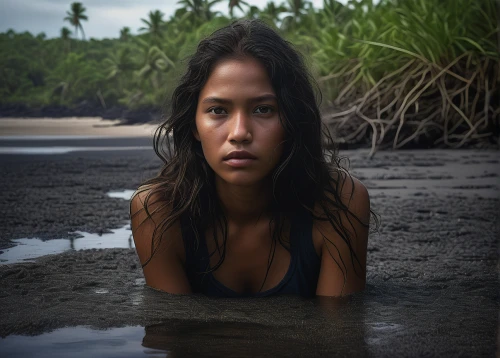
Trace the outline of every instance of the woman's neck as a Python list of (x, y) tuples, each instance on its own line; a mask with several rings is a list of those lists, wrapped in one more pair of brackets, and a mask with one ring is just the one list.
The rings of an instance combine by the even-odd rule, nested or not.
[(272, 193), (271, 184), (266, 181), (253, 186), (236, 186), (223, 181), (218, 178), (216, 181), (216, 191), (226, 217), (229, 221), (239, 225), (253, 224), (264, 217), (268, 216)]

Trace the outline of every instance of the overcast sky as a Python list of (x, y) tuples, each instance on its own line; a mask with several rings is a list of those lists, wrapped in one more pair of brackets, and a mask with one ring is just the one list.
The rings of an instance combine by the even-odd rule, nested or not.
[[(118, 37), (120, 29), (125, 26), (129, 26), (133, 33), (137, 33), (138, 28), (142, 27), (141, 18), (146, 18), (149, 11), (158, 9), (165, 13), (168, 19), (178, 7), (177, 0), (80, 0), (86, 9), (89, 20), (82, 23), (87, 38)], [(18, 32), (28, 31), (34, 34), (44, 32), (49, 37), (57, 37), (60, 33), (60, 29), (64, 26), (71, 28), (71, 25), (63, 20), (73, 0), (0, 0), (0, 32), (4, 32), (11, 28)], [(229, 0), (225, 0), (213, 8), (226, 13)], [(269, 0), (246, 0), (262, 9)], [(312, 0), (313, 4), (318, 8), (322, 6), (323, 0)], [(275, 0), (279, 4), (280, 0)]]

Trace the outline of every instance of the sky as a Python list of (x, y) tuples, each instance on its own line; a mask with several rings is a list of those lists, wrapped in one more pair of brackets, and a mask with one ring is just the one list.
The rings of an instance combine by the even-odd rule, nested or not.
[[(158, 9), (166, 14), (165, 19), (169, 18), (179, 6), (176, 0), (79, 0), (87, 10), (86, 14), (90, 20), (82, 22), (86, 38), (115, 38), (119, 36), (119, 30), (125, 26), (131, 27), (131, 32), (135, 34), (142, 25), (141, 18), (147, 18), (149, 11)], [(9, 29), (19, 32), (29, 31), (35, 35), (43, 31), (48, 37), (59, 37), (60, 29), (64, 26), (74, 30), (69, 23), (63, 20), (73, 0), (0, 0), (0, 32), (5, 32)], [(224, 0), (213, 8), (227, 14), (229, 0)], [(250, 4), (263, 8), (269, 0), (247, 0)], [(323, 0), (311, 0), (316, 8), (322, 7)], [(280, 0), (275, 0), (279, 4)]]

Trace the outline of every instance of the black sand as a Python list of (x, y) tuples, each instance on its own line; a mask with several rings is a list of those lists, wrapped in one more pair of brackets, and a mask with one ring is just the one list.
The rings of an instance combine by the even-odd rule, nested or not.
[[(15, 334), (34, 335), (62, 327), (87, 326), (99, 329), (139, 325), (145, 327), (144, 347), (169, 349), (172, 356), (320, 356), (342, 355), (407, 356), (494, 356), (497, 350), (499, 296), (498, 255), (500, 199), (498, 151), (421, 151), (381, 152), (372, 160), (367, 159), (364, 151), (349, 152), (355, 174), (368, 186), (372, 199), (372, 207), (383, 218), (380, 233), (370, 236), (368, 266), (368, 288), (345, 304), (330, 300), (323, 302), (292, 297), (242, 300), (212, 299), (200, 296), (173, 296), (146, 288), (135, 252), (129, 249), (87, 250), (42, 257), (31, 263), (0, 265), (0, 333), (2, 337)], [(68, 232), (77, 230), (100, 233), (125, 225), (128, 219), (127, 201), (106, 197), (109, 190), (132, 189), (155, 172), (159, 164), (151, 150), (130, 151), (82, 152), (59, 155), (22, 156), (16, 155), (0, 155), (2, 195), (0, 201), (0, 248), (9, 248), (11, 238), (36, 237), (45, 239), (68, 238)]]

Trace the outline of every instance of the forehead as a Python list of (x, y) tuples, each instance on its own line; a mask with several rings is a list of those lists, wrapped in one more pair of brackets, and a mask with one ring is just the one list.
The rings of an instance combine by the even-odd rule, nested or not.
[(207, 81), (200, 94), (200, 97), (207, 96), (214, 96), (237, 97), (240, 95), (259, 95), (263, 92), (275, 94), (272, 85), (265, 68), (259, 61), (249, 57), (234, 59), (226, 59), (217, 63), (210, 74)]

